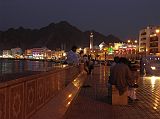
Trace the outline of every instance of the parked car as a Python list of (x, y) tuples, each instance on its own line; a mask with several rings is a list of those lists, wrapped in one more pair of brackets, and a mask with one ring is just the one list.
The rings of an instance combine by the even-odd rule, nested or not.
[(159, 76), (160, 74), (160, 57), (156, 56), (148, 56), (141, 59), (141, 67), (140, 65), (141, 73), (145, 75)]
[(140, 60), (134, 60), (136, 61), (132, 61), (130, 65), (131, 65), (131, 70), (138, 71), (140, 71)]

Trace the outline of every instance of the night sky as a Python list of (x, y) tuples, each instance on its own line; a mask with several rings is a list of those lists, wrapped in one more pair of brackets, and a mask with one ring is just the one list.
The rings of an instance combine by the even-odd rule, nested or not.
[(137, 38), (139, 30), (149, 25), (160, 25), (160, 0), (0, 0), (0, 30), (3, 31), (8, 29), (12, 27), (16, 28), (20, 26), (27, 28), (39, 28), (47, 25), (53, 22), (57, 23), (61, 21), (67, 21), (78, 28), (83, 31), (90, 30), (94, 30), (99, 32), (107, 36), (107, 35), (112, 34), (124, 40), (132, 38)]

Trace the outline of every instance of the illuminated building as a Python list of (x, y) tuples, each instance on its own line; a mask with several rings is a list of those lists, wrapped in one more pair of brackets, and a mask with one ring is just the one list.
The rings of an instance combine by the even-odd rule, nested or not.
[(25, 49), (24, 57), (27, 59), (32, 59), (33, 58), (32, 51), (31, 49), (27, 49), (26, 51)]
[(11, 51), (13, 57), (16, 58), (22, 58), (22, 53), (23, 53), (21, 48), (12, 48)]
[(43, 48), (33, 48), (32, 50), (32, 54), (34, 59), (44, 59), (46, 57), (45, 50), (47, 49)]
[(11, 50), (3, 50), (3, 58), (12, 58), (12, 54)]
[(158, 55), (160, 54), (160, 26), (148, 26), (147, 28), (140, 30), (139, 35), (139, 52), (142, 54), (147, 55), (151, 54)]
[(103, 41), (99, 46), (100, 50), (102, 50), (105, 46), (106, 45)]
[(134, 45), (130, 44), (132, 45), (124, 44), (123, 45), (119, 47), (119, 54), (125, 55), (130, 54), (136, 54), (136, 45)]
[(67, 58), (66, 57), (66, 52), (64, 50), (60, 50), (58, 51), (53, 51), (52, 55), (52, 59), (59, 60)]
[(109, 48), (108, 50), (109, 54), (113, 54), (114, 56), (125, 57), (129, 59), (134, 59), (138, 58), (138, 51), (137, 47), (138, 49), (137, 41), (135, 40), (130, 40), (130, 42), (126, 43), (114, 43), (114, 46), (110, 47)]
[(84, 54), (88, 54), (86, 55), (90, 54), (90, 49), (91, 48), (88, 47), (84, 48)]
[(52, 59), (52, 51), (48, 49), (48, 50), (45, 51), (46, 55), (46, 59)]
[(51, 59), (52, 57), (52, 51), (46, 48), (32, 48), (34, 49), (29, 49), (25, 50), (25, 58), (30, 59)]

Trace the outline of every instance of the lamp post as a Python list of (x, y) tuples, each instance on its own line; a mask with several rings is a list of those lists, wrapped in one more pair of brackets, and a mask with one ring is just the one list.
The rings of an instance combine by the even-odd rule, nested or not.
[(157, 34), (160, 33), (160, 30), (158, 29), (155, 30), (155, 31)]
[(138, 41), (137, 40), (133, 41), (137, 44)]
[(132, 41), (130, 40), (126, 41), (128, 42), (128, 44)]
[(139, 42), (136, 40), (134, 40), (134, 43), (136, 47), (136, 53), (137, 55), (138, 48), (139, 48), (137, 43)]

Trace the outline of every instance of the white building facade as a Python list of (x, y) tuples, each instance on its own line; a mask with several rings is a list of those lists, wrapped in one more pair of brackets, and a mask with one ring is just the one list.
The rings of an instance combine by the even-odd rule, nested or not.
[(148, 27), (141, 30), (140, 29), (139, 36), (139, 53), (146, 56), (147, 55), (153, 54), (154, 55), (160, 55), (160, 26), (148, 26)]

